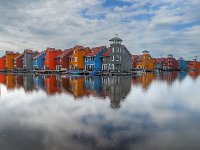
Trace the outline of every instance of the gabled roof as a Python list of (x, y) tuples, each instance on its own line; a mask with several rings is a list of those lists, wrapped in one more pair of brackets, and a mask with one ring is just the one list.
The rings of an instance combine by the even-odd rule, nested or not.
[(72, 48), (64, 50), (61, 54), (56, 57), (56, 58), (63, 57), (70, 53), (73, 49)]
[(38, 58), (46, 52), (44, 51), (41, 52), (35, 56), (34, 55), (33, 59), (37, 59)]
[(137, 61), (142, 61), (143, 55), (132, 55), (132, 61), (137, 62), (135, 61), (139, 62)]
[(155, 61), (159, 63), (165, 62), (166, 60), (166, 58), (154, 58)]
[(93, 48), (92, 49), (90, 52), (91, 53), (86, 54), (86, 56), (96, 56), (102, 49), (107, 48), (105, 46), (102, 46)]
[(48, 48), (45, 50), (50, 51), (55, 51), (57, 49), (53, 48)]
[(24, 56), (24, 53), (23, 53), (18, 56), (14, 58), (14, 60), (19, 59), (19, 58)]
[(0, 57), (0, 59), (5, 59), (6, 58), (5, 54), (4, 56)]
[(110, 46), (101, 56), (104, 57), (110, 56), (111, 52)]

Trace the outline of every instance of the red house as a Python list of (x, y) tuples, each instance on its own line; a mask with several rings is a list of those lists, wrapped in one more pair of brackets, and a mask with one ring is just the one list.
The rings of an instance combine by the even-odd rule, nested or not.
[(192, 60), (194, 61), (189, 61), (188, 65), (188, 69), (191, 70), (200, 70), (200, 62), (197, 61), (197, 59)]
[(2, 56), (0, 59), (0, 71), (4, 71), (5, 69), (6, 56)]
[(59, 55), (55, 58), (56, 60), (56, 70), (67, 69), (69, 69), (69, 56), (73, 54), (73, 49), (67, 49), (65, 50)]
[(62, 50), (58, 49), (57, 51), (55, 48), (47, 48), (46, 53), (46, 55), (44, 59), (45, 59), (44, 64), (44, 69), (47, 70), (56, 70), (56, 59), (55, 58), (62, 53)]
[(172, 71), (178, 70), (178, 62), (174, 57), (173, 59), (173, 55), (169, 54), (167, 58), (164, 59), (163, 68), (165, 70), (174, 70)]
[(23, 68), (23, 63), (24, 53), (20, 55), (15, 58), (14, 59), (14, 69), (18, 70), (22, 70)]

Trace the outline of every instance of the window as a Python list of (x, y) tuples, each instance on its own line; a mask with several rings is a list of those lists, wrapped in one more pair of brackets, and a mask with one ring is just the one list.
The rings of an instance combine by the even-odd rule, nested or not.
[(117, 47), (116, 50), (116, 52), (119, 52), (119, 47)]
[(94, 70), (94, 65), (92, 65), (94, 64), (90, 65), (91, 70)]
[(112, 56), (112, 61), (114, 61), (114, 56)]
[(118, 55), (116, 55), (116, 61), (119, 61), (120, 60), (120, 56)]
[(113, 46), (112, 51), (114, 54), (114, 48)]
[(91, 57), (91, 61), (94, 61), (94, 57)]
[(77, 62), (77, 57), (74, 57), (74, 62)]
[(105, 62), (106, 61), (106, 57), (103, 57), (103, 61)]
[(76, 50), (75, 49), (74, 54), (76, 54)]
[(88, 61), (88, 57), (86, 57), (85, 59), (86, 63)]

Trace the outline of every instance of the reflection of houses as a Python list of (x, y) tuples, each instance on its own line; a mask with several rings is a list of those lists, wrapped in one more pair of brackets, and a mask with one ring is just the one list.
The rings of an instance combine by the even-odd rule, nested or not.
[(111, 102), (111, 107), (114, 108), (119, 108), (120, 106), (121, 101), (123, 101), (127, 96), (130, 91), (131, 87), (131, 77), (129, 76), (124, 77), (120, 76), (114, 76), (112, 77), (102, 77), (102, 90), (104, 95), (109, 97)]
[(0, 59), (0, 71), (4, 71), (5, 69), (6, 56), (2, 56)]
[(73, 51), (69, 59), (70, 59), (70, 61), (69, 68), (72, 69), (79, 69), (83, 70), (84, 68), (84, 59), (85, 55), (89, 53), (90, 52), (90, 48), (86, 47), (88, 48), (84, 48), (83, 46), (75, 46), (72, 51)]
[(23, 87), (23, 75), (16, 75), (15, 78), (16, 83), (16, 87), (19, 88)]
[(189, 71), (188, 74), (191, 78), (192, 76), (192, 79), (196, 80), (200, 75), (200, 72), (196, 71)]
[(151, 84), (154, 79), (154, 74), (152, 73), (145, 73), (140, 76), (138, 76), (132, 77), (132, 84), (135, 85), (141, 85), (143, 89), (147, 90)]
[(69, 93), (70, 85), (70, 78), (68, 77), (62, 77), (61, 80), (62, 88), (62, 92)]
[(178, 72), (178, 79), (179, 81), (183, 81), (187, 75), (187, 72), (183, 71), (179, 71), (181, 72)]
[(59, 55), (55, 58), (56, 60), (56, 69), (58, 70), (65, 69), (69, 69), (69, 56), (72, 55), (72, 51), (73, 53), (72, 49), (67, 49), (65, 50)]
[(57, 83), (59, 76), (51, 75), (47, 75), (49, 76), (46, 76), (44, 80), (45, 82), (45, 84), (46, 92), (51, 95), (51, 94), (60, 93), (61, 93), (60, 83), (58, 81)]
[(34, 89), (33, 76), (34, 75), (29, 74), (25, 74), (23, 77), (24, 86), (24, 90), (27, 92), (29, 92), (33, 90)]
[(40, 70), (44, 69), (44, 59), (46, 55), (45, 51), (43, 51), (33, 57), (33, 69), (36, 70)]
[(101, 97), (103, 96), (102, 92), (101, 77), (99, 76), (85, 76), (85, 90), (88, 92), (85, 92), (96, 97)]
[(6, 83), (7, 89), (14, 89), (16, 84), (15, 83), (15, 78), (13, 74), (7, 74), (6, 77)]
[(89, 52), (91, 53), (86, 54), (85, 59), (85, 70), (90, 71), (96, 70), (97, 71), (101, 71), (102, 63), (101, 57), (102, 53), (103, 53), (108, 49), (104, 46), (100, 46), (102, 47), (98, 47), (92, 48), (93, 49)]
[(164, 72), (163, 75), (163, 80), (167, 82), (168, 84), (172, 84), (177, 78), (178, 76), (178, 72)]
[(5, 84), (6, 82), (6, 75), (4, 74), (0, 74), (0, 84)]
[(37, 90), (41, 89), (45, 89), (44, 76), (40, 75), (35, 75), (33, 79), (34, 84), (34, 88)]
[(82, 77), (70, 77), (70, 82), (69, 91), (75, 98), (79, 98), (84, 96), (87, 95), (84, 87), (84, 78)]
[(54, 48), (47, 48), (46, 52), (46, 56), (43, 58), (45, 58), (44, 65), (44, 69), (47, 70), (56, 70), (56, 62), (55, 58), (63, 52), (61, 50), (57, 50)]
[(6, 54), (6, 62), (5, 66), (6, 64), (5, 68), (8, 70), (13, 70), (14, 68), (14, 58), (15, 58), (20, 55), (19, 53), (15, 53), (10, 51), (7, 51)]

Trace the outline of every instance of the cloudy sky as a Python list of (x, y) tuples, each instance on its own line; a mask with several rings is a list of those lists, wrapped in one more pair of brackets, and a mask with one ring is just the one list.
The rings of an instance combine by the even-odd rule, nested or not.
[(146, 49), (150, 50), (153, 56), (159, 57), (162, 52), (163, 56), (171, 53), (176, 57), (182, 56), (186, 59), (191, 59), (198, 55), (200, 60), (200, 48), (199, 44), (200, 40), (200, 0), (27, 0), (0, 0), (0, 46), (1, 54), (6, 50), (17, 50), (22, 52), (23, 50), (28, 48), (42, 50), (48, 47), (62, 48), (63, 49), (72, 47), (78, 44), (91, 47), (104, 45), (109, 46), (109, 39), (111, 38), (117, 33), (119, 37), (123, 39), (123, 44), (134, 54), (139, 54)]

